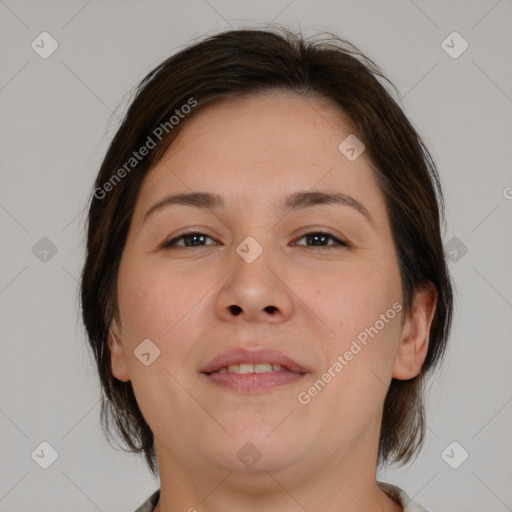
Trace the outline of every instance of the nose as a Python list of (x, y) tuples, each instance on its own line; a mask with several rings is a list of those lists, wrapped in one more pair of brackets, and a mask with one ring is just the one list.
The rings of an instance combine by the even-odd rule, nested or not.
[(294, 297), (290, 287), (292, 278), (290, 265), (286, 266), (284, 260), (282, 266), (277, 255), (273, 255), (271, 250), (263, 250), (259, 257), (250, 263), (235, 253), (233, 270), (228, 274), (217, 296), (216, 313), (223, 321), (236, 322), (245, 321), (254, 323), (263, 322), (278, 323), (288, 320), (293, 313), (294, 307)]

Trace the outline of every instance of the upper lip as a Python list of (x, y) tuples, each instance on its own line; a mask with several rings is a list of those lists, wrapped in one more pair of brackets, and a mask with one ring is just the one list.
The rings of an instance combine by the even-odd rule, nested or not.
[(308, 369), (304, 367), (278, 350), (267, 348), (263, 348), (251, 350), (241, 347), (237, 347), (226, 351), (218, 355), (205, 366), (201, 369), (201, 373), (210, 373), (215, 372), (225, 367), (232, 365), (245, 363), (254, 364), (260, 364), (267, 363), (280, 365), (295, 373), (309, 373)]

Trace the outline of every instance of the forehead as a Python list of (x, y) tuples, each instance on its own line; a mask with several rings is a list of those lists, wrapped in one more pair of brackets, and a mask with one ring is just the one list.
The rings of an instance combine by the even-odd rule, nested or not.
[(260, 200), (270, 201), (295, 190), (322, 188), (357, 195), (361, 201), (374, 204), (374, 208), (383, 209), (383, 201), (372, 171), (364, 154), (351, 162), (339, 150), (339, 144), (355, 131), (343, 112), (328, 101), (279, 91), (246, 98), (226, 98), (204, 107), (185, 120), (182, 129), (162, 158), (147, 175), (140, 192), (138, 204), (145, 208), (166, 193), (206, 190), (224, 195), (228, 200), (262, 204)]
[[(198, 111), (185, 125), (170, 149), (173, 160), (179, 160), (182, 153), (189, 159), (191, 151), (198, 156), (229, 158), (232, 161), (260, 163), (276, 162), (290, 160), (318, 161), (318, 153), (327, 151), (330, 156), (338, 156), (339, 135), (351, 133), (351, 129), (343, 118), (343, 113), (325, 100), (304, 97), (291, 93), (277, 91), (244, 98), (224, 98)], [(197, 144), (201, 145), (201, 154), (197, 154)]]

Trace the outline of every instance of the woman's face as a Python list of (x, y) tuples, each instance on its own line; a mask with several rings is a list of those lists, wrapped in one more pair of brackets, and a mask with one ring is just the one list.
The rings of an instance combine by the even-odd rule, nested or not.
[[(340, 463), (342, 459), (375, 461), (384, 398), (395, 367), (400, 342), (402, 294), (398, 264), (384, 201), (364, 152), (357, 158), (348, 141), (344, 155), (338, 147), (352, 132), (339, 113), (319, 100), (283, 93), (271, 93), (248, 99), (228, 100), (206, 107), (192, 117), (162, 159), (147, 175), (137, 201), (118, 276), (120, 323), (111, 326), (118, 343), (112, 355), (112, 369), (119, 380), (131, 380), (141, 411), (153, 432), (160, 465), (164, 457), (184, 471), (200, 467), (202, 474), (218, 474), (219, 467), (240, 472), (290, 470), (297, 475)], [(208, 375), (202, 372), (214, 358), (233, 348), (276, 350), (299, 364), (302, 373), (283, 370), (254, 374), (270, 367), (242, 367), (249, 375), (222, 370)], [(169, 195), (199, 193), (220, 196), (222, 202), (173, 202), (145, 213)], [(341, 196), (341, 201), (314, 200), (306, 195), (320, 192)], [(277, 356), (267, 353), (259, 363), (277, 363)], [(250, 362), (249, 354), (237, 362)], [(181, 238), (183, 232), (197, 234)]]

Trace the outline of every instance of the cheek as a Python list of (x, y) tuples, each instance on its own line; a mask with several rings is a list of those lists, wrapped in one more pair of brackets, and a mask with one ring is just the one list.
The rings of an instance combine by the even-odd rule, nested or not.
[[(197, 336), (196, 330), (204, 319), (205, 314), (203, 297), (219, 278), (215, 275), (209, 288), (207, 276), (196, 273), (185, 273), (176, 268), (163, 265), (145, 265), (127, 261), (119, 274), (119, 303), (123, 324), (122, 336), (127, 348), (127, 359), (134, 391), (140, 408), (144, 416), (153, 425), (165, 422), (166, 407), (160, 407), (164, 402), (173, 404), (179, 409), (185, 410), (190, 407), (190, 397), (182, 390), (180, 373), (187, 364)], [(151, 364), (145, 365), (137, 356), (139, 346), (147, 338), (155, 345), (147, 344), (145, 351), (150, 353)]]
[(185, 273), (178, 268), (162, 265), (127, 265), (120, 271), (119, 282), (119, 305), (121, 313), (123, 329), (123, 341), (129, 349), (128, 363), (133, 373), (133, 378), (137, 380), (140, 372), (144, 373), (146, 367), (142, 367), (134, 352), (143, 340), (150, 339), (160, 351), (154, 367), (164, 367), (173, 372), (182, 366), (193, 347), (193, 342), (205, 316), (204, 305), (206, 301), (201, 299), (214, 284), (215, 278), (209, 287), (207, 277), (198, 273)]
[[(316, 274), (310, 281), (306, 280), (301, 283), (301, 288), (304, 292), (305, 301), (312, 311), (318, 314), (330, 329), (329, 343), (334, 348), (338, 349), (343, 348), (343, 341), (352, 340), (360, 333), (372, 326), (397, 302), (401, 302), (401, 293), (399, 276), (389, 272), (385, 274), (369, 270), (368, 267), (359, 269), (353, 267), (348, 271), (330, 272), (323, 276)], [(396, 317), (394, 309), (388, 316)]]
[(398, 343), (402, 304), (400, 280), (398, 273), (390, 271), (382, 273), (376, 266), (373, 272), (367, 267), (358, 269), (352, 267), (350, 272), (342, 271), (321, 278), (317, 275), (314, 283), (309, 283), (313, 292), (309, 294), (308, 306), (321, 317), (330, 330), (322, 342), (324, 354), (321, 380), (330, 381), (322, 393), (327, 405), (329, 402), (343, 404), (353, 410), (373, 403), (376, 408), (384, 398), (394, 365)]
[(308, 304), (313, 311), (318, 312), (333, 332), (321, 341), (323, 353), (322, 366), (302, 397), (305, 401), (309, 398), (318, 421), (325, 421), (325, 429), (334, 424), (347, 425), (347, 433), (338, 435), (351, 435), (350, 432), (362, 431), (366, 425), (376, 421), (387, 392), (395, 360), (401, 315), (401, 301), (400, 287), (394, 280), (382, 279), (376, 274), (359, 274), (351, 272), (317, 280)]

